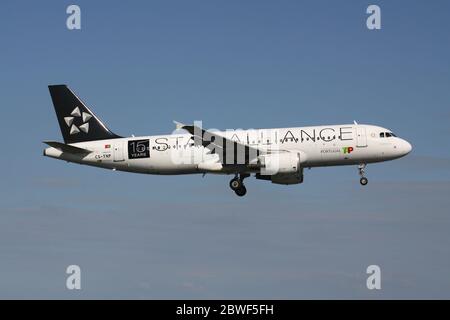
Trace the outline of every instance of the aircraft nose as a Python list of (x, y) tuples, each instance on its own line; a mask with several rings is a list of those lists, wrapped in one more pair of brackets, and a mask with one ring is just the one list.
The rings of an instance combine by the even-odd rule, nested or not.
[(412, 150), (412, 146), (408, 141), (404, 140), (402, 142), (402, 150), (404, 154), (405, 155), (409, 154)]

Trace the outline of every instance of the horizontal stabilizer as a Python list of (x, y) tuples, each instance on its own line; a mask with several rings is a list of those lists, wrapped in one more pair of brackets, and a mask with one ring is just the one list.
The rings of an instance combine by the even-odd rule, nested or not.
[(54, 141), (45, 141), (42, 143), (44, 143), (63, 152), (74, 154), (88, 154), (92, 152), (94, 152), (93, 151), (77, 147), (58, 142)]

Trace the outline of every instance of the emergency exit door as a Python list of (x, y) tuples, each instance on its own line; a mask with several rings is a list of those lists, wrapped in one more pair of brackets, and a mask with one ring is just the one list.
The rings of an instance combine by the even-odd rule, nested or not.
[(356, 129), (357, 136), (356, 137), (357, 142), (356, 146), (359, 147), (367, 147), (367, 140), (366, 133), (366, 129), (365, 127), (357, 126)]
[(124, 161), (125, 160), (124, 153), (123, 142), (119, 142), (114, 144), (113, 155), (113, 161), (116, 162)]

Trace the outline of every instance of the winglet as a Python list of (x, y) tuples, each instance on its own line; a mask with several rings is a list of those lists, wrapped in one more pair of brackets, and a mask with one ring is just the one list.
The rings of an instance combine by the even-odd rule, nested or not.
[(353, 121), (355, 125), (357, 125), (359, 124), (355, 121), (357, 120), (355, 120)]
[(176, 130), (184, 129), (183, 128), (185, 125), (182, 123), (178, 122), (174, 120), (173, 122), (176, 126)]

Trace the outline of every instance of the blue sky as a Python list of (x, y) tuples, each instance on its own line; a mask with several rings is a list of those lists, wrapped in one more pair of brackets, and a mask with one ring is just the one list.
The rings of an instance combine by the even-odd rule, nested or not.
[[(82, 30), (70, 32), (66, 27), (66, 8), (72, 1), (1, 1), (0, 6), (0, 76), (3, 148), (0, 164), (3, 169), (0, 181), (0, 298), (450, 298), (450, 197), (449, 105), (450, 97), (450, 28), (448, 24), (449, 1), (163, 1), (76, 1), (82, 12)], [(187, 122), (202, 120), (204, 126), (222, 129), (273, 127), (350, 123), (354, 120), (387, 127), (413, 144), (415, 150), (405, 159), (368, 166), (369, 186), (360, 188), (356, 167), (314, 169), (306, 172), (304, 184), (288, 187), (247, 179), (248, 196), (238, 199), (228, 188), (228, 176), (205, 176), (158, 177), (113, 172), (56, 161), (42, 156), (43, 140), (62, 140), (46, 85), (66, 82), (118, 135), (169, 134), (173, 129), (172, 120)], [(65, 290), (65, 267), (77, 263), (82, 268), (82, 291)], [(382, 11), (382, 30), (370, 32), (365, 25), (367, 5), (378, 4)], [(375, 263), (382, 269), (382, 291), (366, 290), (366, 268)]]

